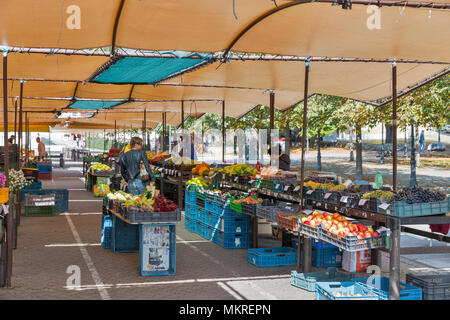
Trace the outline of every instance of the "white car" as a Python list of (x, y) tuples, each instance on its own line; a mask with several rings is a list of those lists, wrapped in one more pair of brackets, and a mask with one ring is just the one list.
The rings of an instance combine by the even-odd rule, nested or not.
[(446, 124), (448, 125), (443, 126), (441, 130), (442, 131), (446, 133), (450, 133), (450, 124)]

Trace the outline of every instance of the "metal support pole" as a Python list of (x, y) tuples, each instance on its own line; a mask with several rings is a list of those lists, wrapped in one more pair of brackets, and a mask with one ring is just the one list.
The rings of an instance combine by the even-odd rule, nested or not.
[(380, 156), (380, 164), (384, 164), (385, 163), (384, 158), (384, 124), (382, 124), (382, 136), (381, 140), (382, 144), (382, 148)]
[[(8, 108), (7, 99), (8, 95), (7, 86), (7, 53), (5, 50), (3, 53), (3, 105), (4, 119), (3, 123), (4, 127), (4, 172), (6, 177), (8, 177), (9, 167), (9, 159), (8, 136)], [(6, 233), (6, 266), (5, 283), (5, 287), (11, 288), (12, 265), (13, 261), (14, 233), (15, 225), (12, 211), (7, 216)], [(8, 178), (5, 183), (5, 187), (9, 186)]]
[[(274, 106), (275, 98), (275, 94), (272, 90), (270, 93), (270, 115), (269, 119), (270, 127), (269, 137), (271, 138), (272, 137), (272, 133), (274, 128), (274, 111), (275, 107)], [(270, 165), (272, 165), (272, 156), (274, 153), (272, 149), (271, 147)], [(269, 143), (270, 148), (272, 145), (271, 139), (269, 139), (270, 143), (270, 145)]]
[(411, 166), (410, 187), (416, 186), (417, 185), (416, 176), (416, 170), (415, 151), (415, 141), (414, 126), (415, 125), (411, 124), (411, 158), (410, 162)]
[(184, 112), (184, 100), (182, 100), (181, 103), (181, 127), (184, 131), (184, 117), (185, 119)]
[(17, 99), (15, 100), (15, 104), (14, 121), (14, 135), (16, 139), (15, 140), (16, 145), (17, 143), (17, 107), (18, 109), (17, 104)]
[(392, 66), (392, 92), (393, 110), (392, 129), (393, 139), (392, 143), (393, 143), (392, 151), (393, 167), (393, 190), (396, 191), (397, 187), (397, 66), (395, 61)]
[(28, 126), (28, 112), (25, 112), (25, 160), (27, 164), (29, 160), (29, 155), (28, 151), (29, 145)]
[[(309, 70), (310, 68), (309, 61), (305, 61), (305, 66), (304, 93), (304, 100), (302, 130), (302, 145), (301, 164), (300, 205), (300, 210), (304, 210), (304, 200), (303, 196), (304, 182), (305, 146), (306, 141), (307, 119), (307, 108), (308, 90)], [(298, 237), (297, 260), (297, 269), (300, 269), (301, 263), (303, 266), (303, 271), (306, 272), (305, 270), (311, 270), (312, 266), (311, 255), (311, 239), (307, 240), (304, 236), (303, 249), (304, 256), (302, 261), (301, 258), (301, 235), (299, 232)]]
[(149, 144), (146, 138), (146, 124), (147, 120), (146, 113), (146, 109), (144, 109), (144, 113), (143, 130), (143, 134), (142, 132), (143, 136), (144, 146), (144, 150), (149, 150), (148, 148), (148, 144)]
[(19, 108), (19, 128), (18, 147), (18, 153), (19, 151), (18, 160), (18, 169), (20, 168), (21, 160), (21, 152), (23, 141), (22, 137), (23, 133), (23, 124), (22, 120), (23, 110), (23, 82), (21, 79), (20, 84), (20, 89)]
[(399, 300), (400, 294), (400, 223), (398, 219), (389, 219), (389, 223), (391, 232), (391, 236), (392, 246), (390, 252), (390, 300)]
[(117, 148), (117, 128), (116, 119), (114, 122), (114, 148)]
[(225, 124), (225, 100), (223, 100), (222, 103), (222, 163), (225, 163), (225, 156), (226, 136), (225, 129), (226, 131)]

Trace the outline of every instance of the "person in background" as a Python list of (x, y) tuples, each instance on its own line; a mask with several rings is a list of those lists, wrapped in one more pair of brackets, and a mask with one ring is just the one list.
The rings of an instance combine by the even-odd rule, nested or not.
[(120, 162), (121, 166), (121, 173), (128, 186), (129, 192), (134, 195), (139, 195), (145, 191), (147, 182), (142, 182), (140, 174), (141, 170), (141, 163), (143, 164), (146, 170), (149, 175), (150, 180), (149, 180), (152, 184), (155, 182), (155, 178), (149, 164), (146, 154), (142, 150), (143, 144), (143, 140), (138, 137), (133, 137), (130, 141), (131, 150), (123, 154)]
[(39, 137), (38, 138), (37, 136), (36, 141), (38, 144), (38, 156), (40, 161), (42, 161), (45, 156), (46, 152), (45, 151), (45, 144), (41, 141)]
[(8, 146), (12, 146), (13, 145), (15, 140), (15, 136), (14, 135), (10, 135), (12, 136), (8, 139)]
[(419, 153), (422, 154), (424, 150), (425, 146), (424, 137), (424, 130), (422, 130), (419, 138)]
[[(290, 169), (290, 158), (286, 153), (282, 153), (281, 145), (278, 146), (279, 150), (278, 167), (280, 170), (289, 171)], [(269, 146), (268, 154), (271, 155), (271, 149)]]

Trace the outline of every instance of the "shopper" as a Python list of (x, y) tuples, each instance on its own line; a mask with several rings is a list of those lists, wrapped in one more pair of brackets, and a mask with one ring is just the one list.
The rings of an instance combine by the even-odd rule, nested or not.
[(41, 141), (39, 137), (38, 138), (37, 136), (36, 141), (38, 144), (38, 154), (39, 160), (41, 160), (42, 161), (45, 156), (46, 152), (45, 151), (45, 144)]
[[(279, 145), (279, 149), (278, 168), (285, 171), (289, 171), (290, 169), (290, 158), (286, 153), (282, 153), (281, 145)], [(268, 152), (270, 156), (271, 154), (271, 148), (269, 148)]]
[[(120, 164), (121, 164), (121, 172), (122, 176), (128, 185), (129, 192), (134, 195), (142, 194), (145, 190), (147, 182), (154, 184), (155, 178), (150, 167), (147, 157), (142, 149), (143, 145), (143, 140), (138, 137), (133, 137), (130, 141), (131, 150), (123, 154)], [(145, 168), (150, 180), (146, 181), (142, 181), (141, 171)]]
[(10, 135), (12, 136), (8, 139), (8, 146), (12, 146), (13, 145), (15, 140), (15, 136), (14, 135)]
[(422, 130), (419, 138), (419, 145), (420, 143), (419, 149), (419, 153), (422, 154), (424, 150), (425, 146), (424, 137), (424, 130)]

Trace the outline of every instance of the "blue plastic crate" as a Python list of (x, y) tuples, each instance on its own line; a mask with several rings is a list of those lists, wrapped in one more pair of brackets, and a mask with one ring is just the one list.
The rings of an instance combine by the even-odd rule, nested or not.
[(195, 232), (204, 238), (207, 238), (208, 232), (207, 225), (203, 223), (199, 220), (196, 220), (196, 230)]
[(206, 198), (205, 201), (205, 210), (210, 211), (214, 211), (215, 202), (210, 200), (211, 199)]
[(234, 217), (228, 218), (230, 217), (221, 217), (217, 215), (210, 211), (206, 210), (206, 224), (212, 228), (216, 228), (223, 232), (246, 233), (250, 232), (251, 228), (250, 217), (246, 215), (240, 214), (235, 218)]
[(197, 221), (189, 218), (190, 217), (185, 217), (185, 229), (189, 231), (190, 232), (194, 233), (198, 233)]
[(312, 248), (312, 264), (317, 267), (341, 267), (342, 263), (342, 252), (337, 248)]
[(101, 236), (101, 244), (104, 248), (109, 249), (111, 248), (112, 234), (112, 220), (111, 216), (102, 215)]
[(314, 240), (313, 238), (312, 244), (312, 248), (339, 248), (335, 246), (326, 242), (325, 242), (318, 240)]
[(205, 209), (201, 207), (197, 207), (197, 219), (201, 221), (202, 223), (206, 223), (206, 213)]
[(111, 247), (114, 252), (137, 252), (139, 249), (139, 225), (129, 224), (124, 222), (120, 219), (113, 215), (112, 225), (112, 238)]
[(316, 283), (321, 282), (327, 282), (350, 281), (354, 277), (355, 273), (349, 273), (340, 271), (333, 267), (329, 267), (326, 271), (320, 271), (308, 273), (299, 273), (295, 271), (291, 271), (291, 285), (298, 287), (311, 292), (315, 292)]
[(250, 233), (226, 233), (208, 226), (206, 228), (206, 236), (205, 238), (227, 249), (248, 249), (250, 246)]
[(51, 163), (49, 164), (38, 164), (36, 165), (39, 173), (52, 173), (52, 165)]
[(288, 266), (297, 265), (297, 250), (292, 248), (284, 247), (279, 248), (268, 248), (248, 249), (248, 262), (259, 267), (267, 267)]
[(140, 224), (139, 229), (139, 272), (141, 276), (167, 276), (176, 274), (176, 224)]
[(42, 195), (55, 194), (56, 198), (55, 199), (55, 211), (56, 213), (67, 212), (69, 208), (69, 191), (66, 189), (43, 189), (39, 190), (28, 190), (24, 192), (23, 190), (22, 195), (25, 198), (25, 194), (40, 195)]
[[(320, 282), (316, 283), (315, 290), (315, 300), (378, 300), (378, 296), (369, 290), (358, 283), (350, 281), (345, 282)], [(336, 293), (341, 296), (335, 296)]]
[(32, 191), (41, 190), (42, 188), (42, 181), (33, 181), (30, 185), (26, 186), (23, 189), (22, 187), (21, 198), (23, 202), (25, 199), (25, 193), (28, 191)]
[[(379, 297), (379, 300), (389, 300), (390, 294), (390, 282), (389, 278), (385, 277), (373, 277), (370, 286), (366, 283), (369, 278), (365, 278), (351, 279), (354, 281), (359, 283), (363, 286), (367, 288)], [(400, 300), (422, 300), (422, 289), (402, 282), (400, 282)], [(376, 288), (377, 282), (379, 283), (379, 288)]]

